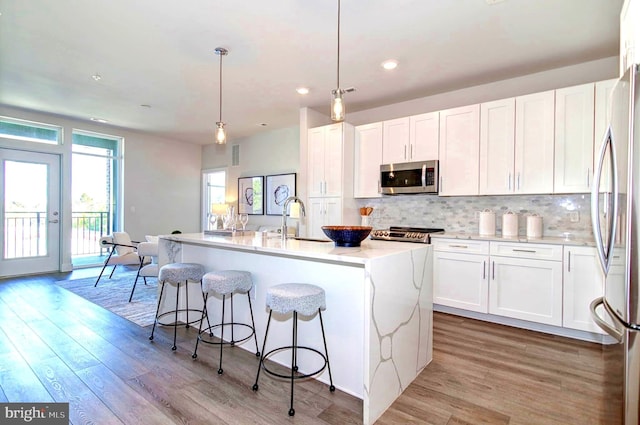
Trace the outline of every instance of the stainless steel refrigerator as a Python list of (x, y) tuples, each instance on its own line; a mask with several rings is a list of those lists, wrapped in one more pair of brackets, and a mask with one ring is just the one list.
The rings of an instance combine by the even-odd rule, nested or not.
[(597, 160), (591, 199), (591, 217), (600, 263), (604, 277), (604, 296), (591, 302), (591, 314), (594, 321), (617, 341), (609, 351), (614, 358), (611, 364), (620, 364), (620, 369), (611, 371), (610, 391), (620, 391), (621, 412), (623, 425), (638, 425), (640, 421), (639, 401), (640, 397), (640, 268), (639, 260), (640, 246), (640, 101), (638, 82), (639, 65), (634, 65), (619, 79), (611, 93), (609, 123)]

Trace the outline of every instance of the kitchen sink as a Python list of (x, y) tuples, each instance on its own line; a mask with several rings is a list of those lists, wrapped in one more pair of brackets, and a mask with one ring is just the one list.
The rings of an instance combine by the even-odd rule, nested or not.
[(292, 237), (289, 239), (293, 239), (303, 241), (322, 242), (333, 242), (329, 239), (321, 239), (315, 238), (297, 237)]

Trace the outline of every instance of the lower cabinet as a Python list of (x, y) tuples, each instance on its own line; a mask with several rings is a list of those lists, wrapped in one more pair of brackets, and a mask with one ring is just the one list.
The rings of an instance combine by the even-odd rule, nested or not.
[(563, 305), (563, 327), (602, 334), (606, 333), (592, 320), (590, 312), (590, 303), (595, 299), (602, 296), (604, 291), (604, 279), (599, 265), (595, 248), (585, 247), (565, 246), (563, 268), (564, 266)]
[(489, 243), (480, 241), (465, 241), (437, 239), (433, 240), (434, 250), (434, 303), (457, 308), (484, 313), (488, 313), (488, 281)]
[(320, 198), (309, 198), (309, 204), (308, 208), (311, 210), (307, 213), (307, 219), (308, 237), (315, 238), (327, 238), (321, 227), (327, 225), (341, 225), (343, 221), (342, 200), (340, 197), (322, 197)]
[[(491, 256), (491, 279), (489, 285), (489, 313), (509, 317), (557, 326), (562, 326), (562, 261), (539, 260), (534, 258), (527, 258)], [(560, 254), (563, 248), (560, 246)]]
[(604, 333), (590, 317), (590, 302), (603, 295), (603, 279), (598, 262), (595, 247), (491, 241), (433, 238), (434, 252), (434, 304), (470, 311), (495, 315), (604, 335)]

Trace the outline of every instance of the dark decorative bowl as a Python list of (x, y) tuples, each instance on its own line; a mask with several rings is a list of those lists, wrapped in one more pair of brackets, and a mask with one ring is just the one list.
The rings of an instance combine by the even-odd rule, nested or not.
[(322, 226), (322, 229), (326, 236), (335, 242), (335, 246), (342, 247), (359, 247), (362, 241), (370, 234), (372, 227), (368, 226)]

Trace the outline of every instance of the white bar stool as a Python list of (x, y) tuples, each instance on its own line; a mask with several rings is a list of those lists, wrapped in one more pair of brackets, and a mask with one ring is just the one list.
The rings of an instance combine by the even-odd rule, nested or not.
[[(266, 305), (270, 310), (262, 350), (262, 354), (256, 377), (256, 381), (252, 387), (253, 391), (258, 391), (258, 381), (261, 369), (273, 376), (290, 379), (291, 385), (289, 416), (295, 416), (295, 411), (293, 407), (294, 393), (294, 383), (296, 379), (307, 378), (318, 374), (327, 368), (330, 380), (329, 391), (334, 392), (336, 388), (333, 384), (321, 311), (326, 309), (325, 291), (316, 285), (297, 283), (288, 283), (273, 286), (267, 290), (266, 299)], [(271, 318), (274, 311), (283, 314), (293, 313), (293, 324), (292, 345), (280, 347), (265, 352)], [(324, 349), (324, 354), (313, 348), (297, 345), (297, 325), (298, 315), (311, 316), (317, 312), (320, 320)], [(270, 355), (290, 349), (292, 353), (291, 366), (291, 371), (289, 375), (283, 375), (268, 369), (265, 361)], [(323, 365), (316, 371), (305, 374), (298, 374), (297, 354), (298, 350), (310, 351), (320, 356), (324, 361)]]
[[(155, 328), (157, 324), (164, 326), (170, 326), (174, 327), (174, 334), (172, 350), (176, 351), (176, 343), (177, 327), (184, 323), (187, 329), (190, 324), (197, 322), (200, 318), (190, 321), (189, 318), (189, 312), (193, 312), (202, 313), (203, 310), (189, 308), (189, 301), (188, 293), (189, 281), (200, 283), (200, 287), (202, 287), (202, 278), (204, 274), (204, 266), (194, 263), (170, 263), (161, 267), (159, 272), (158, 281), (161, 285), (161, 289), (156, 311), (155, 319), (149, 340), (153, 341), (154, 337)], [(159, 310), (165, 289), (167, 283), (176, 287), (176, 302), (175, 309), (159, 314)], [(180, 289), (181, 284), (185, 286), (186, 300), (186, 308), (179, 309)], [(175, 318), (173, 323), (164, 323), (160, 322), (161, 318), (170, 314), (174, 314)], [(186, 312), (186, 322), (178, 323), (178, 313)]]
[[(223, 346), (226, 345), (234, 346), (247, 340), (253, 336), (256, 348), (256, 357), (260, 356), (255, 328), (254, 318), (251, 301), (250, 292), (253, 286), (253, 282), (250, 273), (245, 271), (229, 270), (207, 272), (202, 279), (202, 286), (204, 306), (203, 310), (198, 334), (192, 358), (197, 358), (197, 351), (199, 342), (218, 345), (220, 346), (218, 375), (223, 373), (222, 364)], [(234, 321), (233, 306), (233, 295), (236, 293), (246, 293), (249, 304), (249, 308), (251, 317), (251, 324), (242, 323)], [(211, 325), (208, 314), (207, 303), (210, 295), (218, 296), (222, 296), (222, 313), (220, 323)], [(234, 332), (234, 327), (242, 327), (247, 328), (251, 331), (248, 335), (236, 340)], [(231, 311), (230, 322), (225, 323), (225, 301), (229, 294)], [(221, 333), (219, 342), (204, 338), (203, 335), (207, 334), (213, 339), (213, 330), (220, 327)], [(231, 341), (224, 341), (224, 331), (225, 327), (230, 327), (231, 333)], [(203, 322), (206, 316), (208, 327), (203, 328)]]

